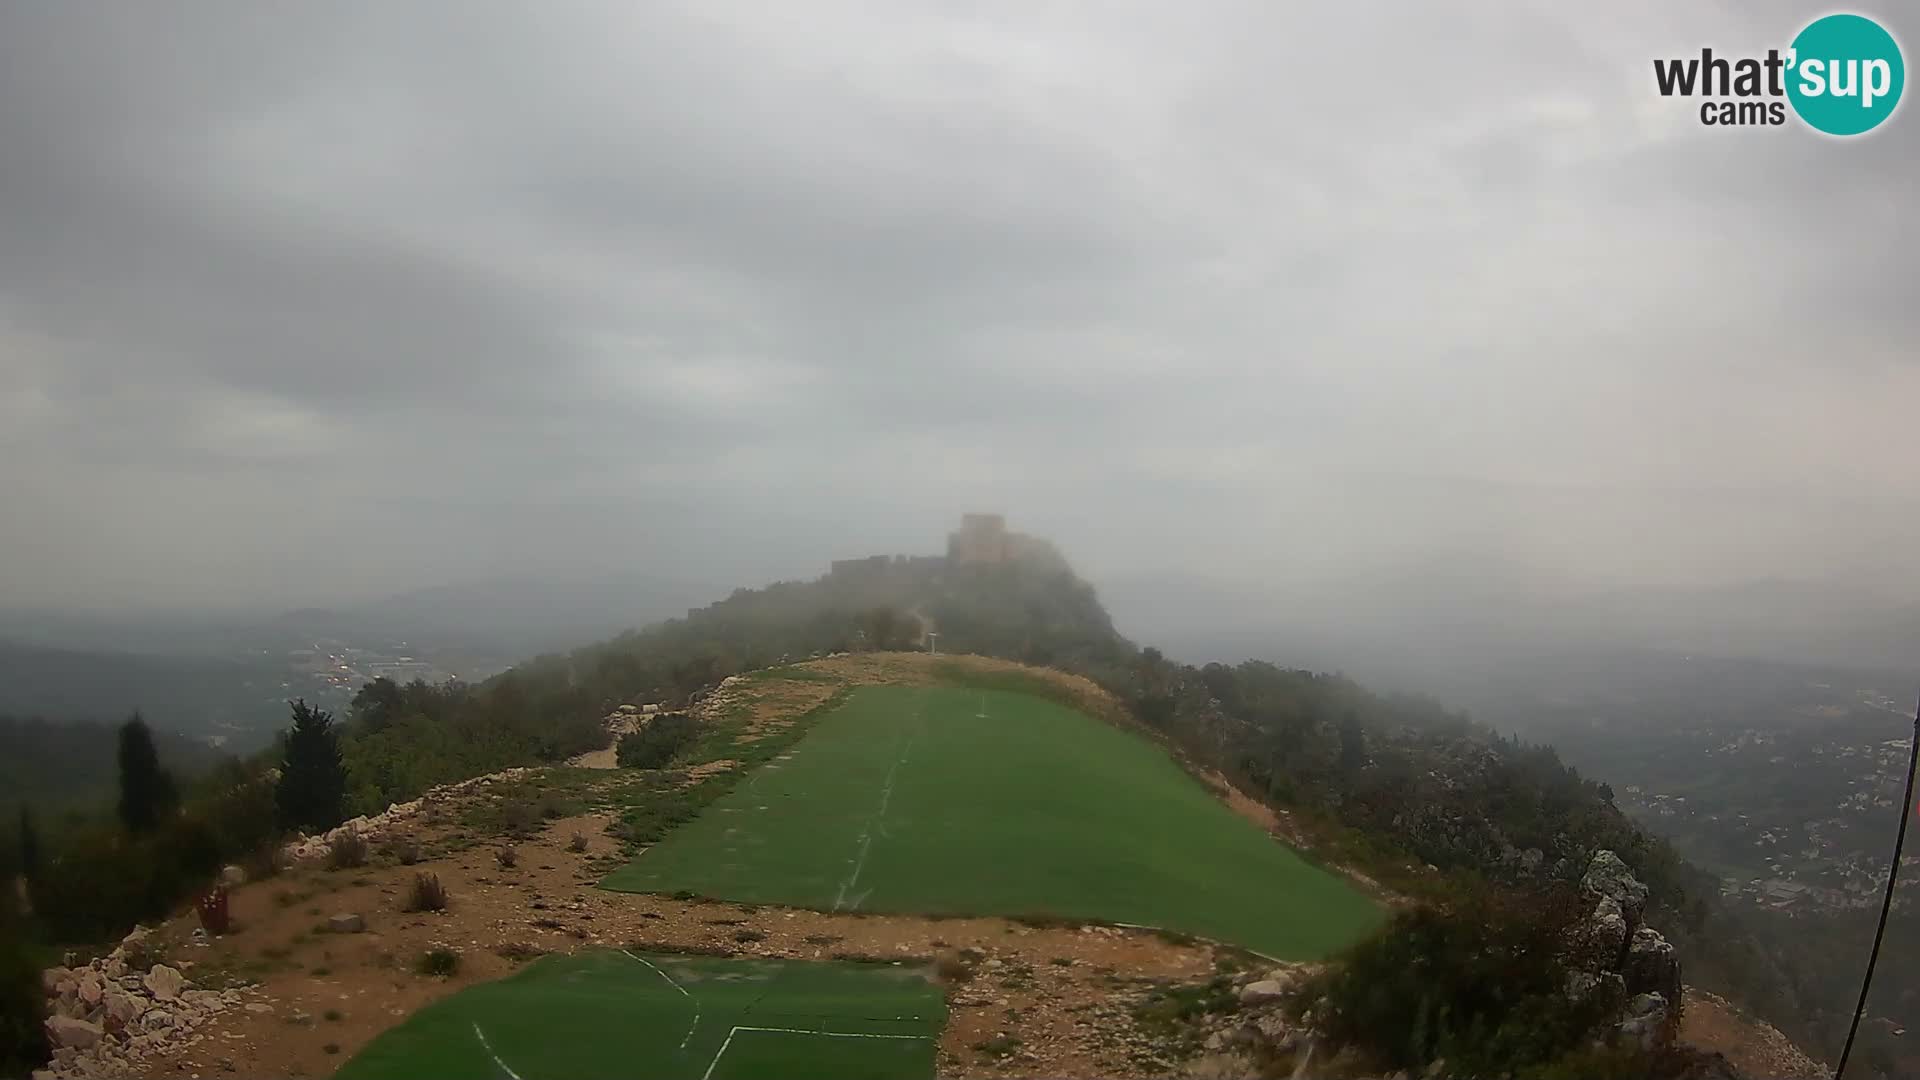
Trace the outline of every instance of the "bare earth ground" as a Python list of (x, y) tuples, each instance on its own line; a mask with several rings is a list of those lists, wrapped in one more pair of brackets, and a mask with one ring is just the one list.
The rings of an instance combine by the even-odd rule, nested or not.
[[(648, 947), (802, 959), (875, 958), (924, 963), (943, 951), (975, 948), (977, 976), (951, 992), (952, 1018), (942, 1042), (942, 1075), (1004, 1075), (997, 1058), (972, 1048), (1009, 1032), (1019, 1039), (1018, 1070), (1054, 1075), (1141, 1075), (1130, 1054), (1146, 1052), (1144, 1040), (1123, 1037), (1131, 1019), (1111, 1006), (1111, 998), (1143, 979), (1192, 979), (1212, 972), (1212, 948), (1172, 944), (1151, 933), (1104, 928), (1034, 927), (998, 919), (932, 919), (836, 915), (603, 892), (591, 887), (608, 858), (619, 858), (618, 844), (600, 833), (610, 817), (591, 814), (552, 822), (537, 839), (517, 845), (517, 868), (500, 869), (489, 845), (479, 845), (411, 867), (305, 870), (239, 888), (231, 899), (238, 930), (202, 948), (188, 944), (192, 920), (178, 919), (163, 930), (196, 983), (216, 982), (222, 974), (257, 980), (272, 1013), (224, 1013), (203, 1030), (208, 1041), (147, 1063), (147, 1075), (176, 1077), (220, 1074), (324, 1076), (380, 1032), (429, 1002), (469, 984), (502, 977), (519, 965), (495, 953), (506, 945), (563, 953), (586, 947)], [(453, 896), (449, 912), (403, 914), (406, 887), (417, 869), (435, 873)], [(461, 971), (448, 979), (418, 975), (410, 966), (430, 946), (459, 951)], [(315, 932), (329, 914), (364, 913), (368, 929), (355, 935)], [(590, 837), (585, 854), (565, 850), (575, 831)]]
[(1721, 1052), (1738, 1069), (1750, 1076), (1767, 1080), (1808, 1080), (1829, 1075), (1825, 1068), (1808, 1057), (1783, 1034), (1769, 1025), (1747, 1015), (1719, 996), (1694, 987), (1686, 987), (1680, 1039), (1703, 1050)]
[[(538, 952), (566, 952), (589, 947), (645, 947), (799, 959), (866, 959), (928, 965), (935, 957), (967, 950), (973, 977), (947, 985), (952, 1020), (942, 1037), (939, 1071), (944, 1076), (1164, 1076), (1177, 1067), (1135, 1019), (1131, 1007), (1151, 985), (1202, 980), (1235, 954), (1204, 943), (1174, 941), (1148, 930), (1032, 925), (1001, 919), (948, 919), (823, 913), (600, 891), (593, 883), (631, 855), (605, 831), (615, 815), (598, 811), (555, 820), (516, 845), (516, 866), (503, 869), (494, 855), (505, 841), (475, 830), (466, 812), (501, 795), (480, 787), (434, 807), (408, 831), (425, 854), (420, 864), (329, 870), (311, 864), (233, 891), (234, 931), (209, 943), (192, 942), (193, 915), (179, 917), (157, 931), (189, 978), (204, 988), (249, 980), (271, 1011), (230, 1010), (209, 1019), (197, 1044), (172, 1046), (140, 1064), (141, 1076), (326, 1076), (379, 1033), (420, 1008), (467, 985), (503, 977)], [(817, 660), (803, 667), (834, 677), (832, 681), (732, 680), (703, 707), (706, 715), (748, 716), (743, 743), (788, 725), (847, 683), (931, 682), (939, 677), (925, 655), (887, 654)], [(1688, 1001), (1687, 1038), (1740, 1061), (1779, 1051), (1747, 1021), (1696, 996)], [(1085, 679), (968, 657), (969, 666), (1047, 676), (1095, 715), (1110, 715), (1118, 704)], [(435, 873), (452, 895), (449, 911), (419, 914), (402, 912), (414, 875)], [(417, 974), (413, 965), (429, 947), (459, 952), (460, 970), (449, 978)], [(1287, 831), (1271, 811), (1222, 783), (1217, 786), (1231, 806), (1272, 831)], [(588, 801), (625, 783), (630, 770), (607, 770), (586, 780)], [(341, 912), (364, 915), (364, 933), (328, 933), (326, 919)], [(701, 775), (734, 767), (729, 760), (699, 766)], [(585, 852), (567, 850), (576, 834), (585, 838)], [(1759, 1076), (1801, 1075), (1754, 1068)]]

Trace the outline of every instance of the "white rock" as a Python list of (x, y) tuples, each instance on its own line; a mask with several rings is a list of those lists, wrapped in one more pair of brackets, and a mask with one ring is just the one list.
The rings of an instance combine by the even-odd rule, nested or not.
[(104, 1001), (106, 1015), (122, 1025), (128, 1024), (142, 1015), (146, 1010), (146, 1003), (139, 997), (116, 990), (107, 994)]
[(158, 1001), (170, 1001), (176, 998), (185, 983), (185, 978), (179, 971), (166, 965), (155, 965), (143, 980), (145, 986)]
[(100, 1041), (104, 1031), (99, 1025), (70, 1017), (58, 1016), (47, 1019), (44, 1025), (50, 1042), (57, 1047), (72, 1050), (82, 1050), (93, 1046)]
[(1242, 1004), (1251, 1005), (1281, 1000), (1285, 997), (1289, 989), (1288, 984), (1275, 980), (1263, 980), (1246, 985), (1239, 992), (1239, 999)]

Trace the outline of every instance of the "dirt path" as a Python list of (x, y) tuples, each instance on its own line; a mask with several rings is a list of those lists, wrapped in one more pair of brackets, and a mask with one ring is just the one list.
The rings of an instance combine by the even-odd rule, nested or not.
[(619, 741), (624, 735), (636, 732), (643, 726), (644, 716), (628, 713), (616, 713), (605, 718), (610, 741), (605, 748), (577, 755), (566, 762), (569, 767), (607, 770), (617, 767), (617, 752)]

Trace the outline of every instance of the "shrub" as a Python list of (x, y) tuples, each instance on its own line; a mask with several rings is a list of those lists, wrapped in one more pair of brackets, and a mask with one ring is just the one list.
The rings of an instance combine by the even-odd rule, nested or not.
[(411, 912), (434, 912), (446, 910), (450, 899), (448, 892), (435, 875), (422, 872), (415, 875), (404, 910)]
[(528, 801), (512, 801), (502, 808), (500, 819), (504, 830), (510, 835), (516, 837), (532, 836), (538, 829), (542, 821), (540, 806)]
[(1574, 1002), (1563, 993), (1569, 971), (1561, 957), (1582, 906), (1561, 893), (1522, 895), (1485, 891), (1469, 893), (1444, 907), (1425, 907), (1400, 913), (1378, 933), (1347, 951), (1338, 963), (1304, 986), (1294, 1005), (1314, 1009), (1316, 1025), (1336, 1044), (1362, 1048), (1388, 1068), (1420, 1070), (1439, 1057), (1465, 1075), (1497, 1075), (1550, 1063), (1589, 1041), (1618, 1004), (1596, 995)]
[(23, 936), (9, 913), (0, 913), (0, 1076), (24, 1076), (46, 1064), (49, 1053), (44, 1028), (46, 998), (42, 988), (40, 970), (28, 954)]
[(515, 942), (502, 944), (495, 947), (494, 951), (496, 955), (513, 962), (519, 963), (535, 959), (546, 954), (545, 950), (531, 944)]
[(576, 853), (583, 853), (588, 850), (589, 841), (587, 836), (580, 832), (574, 832), (567, 846), (568, 851)]
[(764, 941), (768, 937), (765, 933), (751, 929), (741, 929), (734, 932), (732, 938), (737, 943), (746, 944)]
[(513, 869), (517, 864), (517, 853), (514, 847), (508, 845), (497, 849), (495, 853), (496, 862), (501, 869)]
[(347, 832), (330, 842), (327, 857), (327, 864), (330, 869), (336, 870), (363, 867), (367, 862), (370, 854), (367, 842), (356, 833)]
[(941, 953), (935, 960), (935, 972), (941, 980), (951, 984), (957, 984), (970, 981), (975, 974), (971, 963), (957, 951), (948, 950)]
[(394, 841), (391, 845), (391, 850), (396, 862), (404, 866), (411, 866), (416, 864), (422, 859), (422, 853), (418, 841), (410, 837), (403, 837)]
[(698, 724), (689, 713), (664, 713), (657, 716), (643, 730), (622, 736), (616, 751), (616, 761), (620, 767), (654, 769), (665, 767), (697, 733)]
[(157, 871), (149, 844), (121, 839), (108, 831), (86, 831), (67, 843), (57, 857), (49, 859), (29, 884), (33, 906), (51, 939), (57, 942), (96, 942), (120, 936), (135, 923), (165, 913), (168, 905), (162, 904), (156, 912), (152, 899)]
[(416, 962), (416, 970), (419, 974), (436, 977), (446, 977), (457, 973), (460, 967), (460, 958), (458, 953), (443, 947), (433, 947), (423, 952)]

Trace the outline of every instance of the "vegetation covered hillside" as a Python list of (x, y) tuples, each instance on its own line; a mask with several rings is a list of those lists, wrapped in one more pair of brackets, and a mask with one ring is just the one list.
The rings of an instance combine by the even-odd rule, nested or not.
[[(345, 798), (331, 817), (374, 812), (438, 785), (514, 766), (557, 762), (607, 745), (606, 714), (622, 703), (659, 702), (671, 708), (704, 699), (726, 677), (820, 654), (927, 648), (936, 632), (941, 652), (972, 653), (1049, 666), (1086, 677), (1124, 704), (1133, 722), (1173, 748), (1195, 772), (1218, 775), (1280, 814), (1285, 827), (1312, 855), (1371, 877), (1410, 898), (1447, 926), (1463, 927), (1488, 909), (1513, 913), (1514, 926), (1552, 926), (1598, 856), (1616, 852), (1647, 887), (1646, 914), (1680, 945), (1690, 976), (1774, 1015), (1782, 1006), (1768, 962), (1734, 929), (1720, 926), (1712, 881), (1625, 817), (1605, 784), (1583, 778), (1548, 749), (1508, 739), (1427, 699), (1376, 694), (1345, 678), (1262, 663), (1181, 665), (1121, 637), (1092, 589), (1057, 558), (960, 563), (940, 558), (886, 558), (841, 563), (820, 579), (739, 591), (708, 607), (571, 652), (534, 658), (478, 685), (370, 682), (356, 696), (337, 738)], [(276, 815), (235, 811), (260, 797), (259, 771), (285, 754), (280, 749), (205, 796), (221, 798), (155, 835), (193, 842), (195, 873), (248, 848), (258, 837), (224, 836), (225, 822), (245, 819), (271, 831)], [(1479, 1059), (1540, 1066), (1612, 1021), (1614, 1011), (1557, 1017), (1554, 1040)], [(95, 906), (86, 932), (102, 937), (180, 895), (176, 881), (156, 875), (152, 886), (117, 908)], [(1457, 956), (1472, 957), (1478, 940), (1415, 922), (1391, 928), (1382, 952), (1464, 940)], [(1537, 1027), (1496, 991), (1485, 1022), (1516, 1032)], [(80, 865), (103, 868), (129, 841), (102, 832)], [(136, 849), (166, 860), (167, 845), (141, 841)], [(1528, 976), (1543, 985), (1566, 973), (1551, 967)], [(83, 885), (87, 879), (58, 872), (45, 882)], [(1405, 1016), (1423, 1015), (1427, 1005), (1402, 1001)], [(1486, 975), (1469, 963), (1460, 978)]]
[(704, 609), (567, 653), (535, 658), (476, 686), (370, 683), (354, 698), (346, 750), (353, 812), (369, 813), (442, 783), (514, 765), (554, 762), (605, 744), (601, 717), (618, 703), (650, 701), (682, 705), (731, 675), (787, 660), (835, 652), (920, 648), (926, 626), (937, 626), (941, 651), (971, 652), (1089, 671), (1119, 671), (1133, 648), (1118, 636), (1090, 586), (1065, 569), (1021, 562), (951, 568), (944, 559), (915, 558), (860, 563), (858, 571), (840, 570), (810, 582), (785, 582), (755, 590), (741, 589)]

